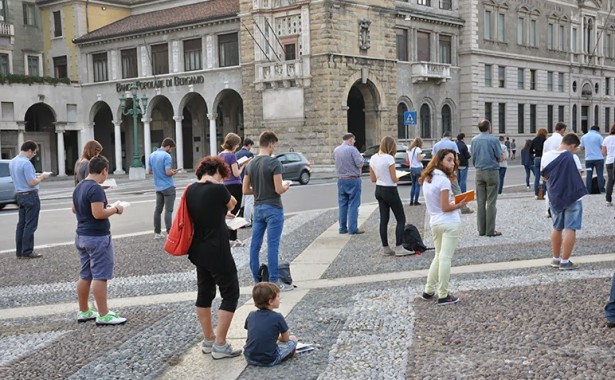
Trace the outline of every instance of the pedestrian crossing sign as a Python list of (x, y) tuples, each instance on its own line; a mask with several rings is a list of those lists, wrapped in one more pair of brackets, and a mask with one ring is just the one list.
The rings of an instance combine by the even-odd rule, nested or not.
[(404, 125), (409, 126), (416, 125), (416, 111), (408, 111), (404, 112)]

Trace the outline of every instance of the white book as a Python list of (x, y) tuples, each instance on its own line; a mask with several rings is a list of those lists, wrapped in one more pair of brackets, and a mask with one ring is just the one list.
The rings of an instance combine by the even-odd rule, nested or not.
[(237, 162), (239, 166), (243, 164), (245, 162), (249, 160), (250, 158), (246, 156), (244, 156), (240, 158), (237, 161)]
[(227, 218), (225, 219), (227, 227), (232, 230), (236, 230), (250, 223), (244, 218), (242, 217), (236, 217), (234, 218)]
[(116, 188), (117, 186), (115, 179), (109, 179), (109, 178), (99, 185), (106, 189), (109, 188)]
[(314, 350), (314, 348), (312, 344), (308, 344), (300, 342), (298, 342), (297, 345), (296, 349), (296, 353), (301, 353), (308, 352)]
[(404, 171), (402, 171), (396, 170), (396, 174), (397, 178), (400, 178), (409, 174), (410, 174), (410, 172)]
[(119, 201), (119, 200), (110, 205), (110, 207), (123, 206), (121, 207), (126, 208), (130, 206), (131, 204), (129, 202), (123, 201)]

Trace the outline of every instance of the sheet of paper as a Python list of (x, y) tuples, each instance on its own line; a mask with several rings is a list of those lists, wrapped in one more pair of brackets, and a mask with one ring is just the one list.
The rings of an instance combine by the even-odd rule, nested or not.
[(308, 344), (300, 342), (297, 343), (296, 352), (299, 353), (308, 352), (314, 350), (314, 348), (312, 344)]
[(132, 205), (128, 202), (124, 201), (119, 201), (119, 200), (115, 202), (109, 207), (115, 207), (119, 205), (123, 207), (124, 208), (130, 207)]
[(288, 180), (284, 180), (283, 182), (282, 180), (283, 184), (288, 184), (288, 186), (291, 186), (292, 185), (292, 181)]
[(116, 183), (115, 179), (109, 179), (108, 177), (108, 179), (104, 181), (101, 185), (103, 188), (115, 188), (117, 187), (117, 183)]
[(229, 229), (236, 230), (248, 224), (247, 220), (244, 218), (240, 217), (237, 217), (233, 218), (228, 218), (225, 220), (226, 224)]
[(245, 156), (240, 158), (237, 161), (238, 165), (242, 165), (242, 164), (250, 159), (249, 157)]
[(404, 171), (402, 171), (396, 170), (396, 174), (397, 178), (401, 178), (402, 177), (410, 174), (410, 172)]

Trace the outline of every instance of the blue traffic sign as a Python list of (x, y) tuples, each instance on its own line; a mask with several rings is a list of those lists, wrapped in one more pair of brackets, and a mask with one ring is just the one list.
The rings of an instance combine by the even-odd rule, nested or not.
[(404, 124), (405, 126), (409, 126), (416, 125), (416, 111), (407, 111), (405, 112), (404, 113)]

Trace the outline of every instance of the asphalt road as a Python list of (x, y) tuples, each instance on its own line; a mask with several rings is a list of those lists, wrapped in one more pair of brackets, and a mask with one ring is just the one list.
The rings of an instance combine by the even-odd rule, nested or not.
[[(38, 229), (35, 236), (35, 246), (43, 246), (72, 243), (77, 220), (71, 210), (72, 203), (71, 198), (73, 188), (71, 180), (61, 180), (42, 183), (40, 193), (42, 204)], [(106, 191), (110, 203), (119, 200), (131, 202), (123, 215), (113, 216), (111, 220), (112, 232), (113, 236), (146, 234), (153, 233), (152, 214), (156, 202), (151, 179), (143, 181), (131, 182), (118, 180), (118, 188)], [(337, 207), (337, 186), (331, 173), (315, 174), (308, 185), (302, 186), (295, 183), (288, 192), (282, 196), (286, 215), (305, 211), (332, 208)], [(0, 214), (0, 253), (14, 252), (14, 231), (18, 216), (16, 206), (8, 205)], [(512, 165), (507, 171), (505, 186), (517, 186), (524, 184), (524, 171), (522, 167)], [(370, 183), (368, 175), (363, 179), (362, 196), (362, 203), (374, 202), (374, 184)], [(177, 203), (184, 187), (195, 178), (189, 173), (177, 179), (178, 192)], [(399, 188), (401, 199), (406, 202), (409, 197), (410, 186), (402, 184)], [(468, 178), (468, 188), (473, 188), (475, 170), (471, 169)]]

